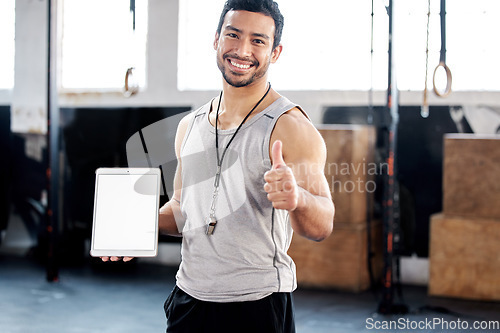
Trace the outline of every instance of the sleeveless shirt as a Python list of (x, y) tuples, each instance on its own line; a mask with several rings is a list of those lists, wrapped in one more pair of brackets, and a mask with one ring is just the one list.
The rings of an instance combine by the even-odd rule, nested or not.
[[(213, 193), (217, 162), (215, 147), (215, 129), (209, 121), (211, 102), (197, 109), (189, 124), (180, 150), (182, 186), (180, 207), (186, 222), (178, 227), (183, 236), (181, 251), (182, 259), (176, 277), (178, 287), (193, 297), (204, 301), (223, 302), (232, 302), (257, 300), (276, 292), (290, 292), (296, 289), (295, 263), (287, 253), (293, 233), (287, 210), (274, 209), (264, 190), (264, 173), (271, 169), (269, 151), (271, 134), (280, 116), (295, 107), (301, 108), (281, 96), (265, 109), (245, 122), (231, 143), (223, 160), (219, 191), (215, 206), (216, 228), (211, 236), (206, 233)], [(219, 130), (219, 152), (220, 156), (236, 129)]]

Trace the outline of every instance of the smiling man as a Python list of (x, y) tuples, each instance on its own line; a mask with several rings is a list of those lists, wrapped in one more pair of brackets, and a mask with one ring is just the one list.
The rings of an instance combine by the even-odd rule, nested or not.
[[(214, 46), (217, 51), (217, 64), (226, 82), (233, 87), (245, 87), (266, 76), (270, 62), (275, 62), (278, 58), (281, 52), (281, 45), (272, 45), (272, 52), (269, 52), (269, 46), (273, 43), (275, 30), (273, 18), (268, 16), (261, 18), (261, 13), (234, 11), (230, 11), (225, 14), (225, 19), (218, 28)], [(241, 38), (249, 38), (251, 42), (246, 45), (242, 43)], [(248, 22), (252, 24), (241, 25), (242, 22)], [(244, 26), (248, 31), (241, 30)], [(268, 35), (271, 31), (273, 35)]]
[(296, 287), (295, 265), (287, 253), (293, 231), (307, 238), (319, 241), (331, 234), (333, 226), (334, 207), (323, 171), (326, 157), (325, 143), (303, 110), (272, 89), (268, 79), (269, 66), (278, 60), (282, 51), (281, 38), (283, 18), (275, 2), (267, 0), (228, 0), (224, 6), (214, 41), (217, 63), (223, 78), (223, 89), (220, 95), (182, 120), (177, 131), (176, 150), (179, 161), (173, 198), (160, 210), (160, 229), (163, 233), (182, 235), (182, 261), (177, 274), (177, 284), (165, 304), (168, 332), (295, 332), (292, 293)]
[(186, 117), (179, 124), (175, 143), (178, 165), (174, 181), (174, 193), (170, 201), (160, 209), (160, 231), (166, 234), (182, 236), (182, 259), (176, 278), (176, 286), (166, 301), (164, 306), (167, 319), (167, 332), (295, 332), (292, 292), (296, 287), (295, 263), (287, 253), (293, 232), (318, 242), (331, 234), (333, 226), (334, 207), (324, 172), (326, 148), (322, 138), (302, 109), (272, 89), (268, 79), (269, 66), (278, 60), (282, 51), (281, 38), (283, 18), (276, 3), (270, 0), (230, 0), (225, 3), (214, 40), (217, 63), (223, 78), (223, 89), (220, 95)]

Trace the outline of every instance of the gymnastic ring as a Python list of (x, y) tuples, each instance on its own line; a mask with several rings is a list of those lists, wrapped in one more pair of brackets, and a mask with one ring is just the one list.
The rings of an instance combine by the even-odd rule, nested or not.
[[(436, 95), (440, 97), (444, 97), (448, 96), (451, 92), (452, 82), (452, 76), (451, 71), (447, 65), (443, 62), (441, 61), (436, 67), (433, 74), (433, 89)], [(436, 86), (436, 84), (435, 80), (437, 71), (439, 67), (443, 67), (446, 73), (447, 81), (446, 88), (444, 92), (439, 92)]]
[(137, 86), (131, 87), (129, 85), (129, 76), (133, 75), (133, 71), (136, 69), (133, 67), (129, 67), (126, 72), (125, 79), (124, 93), (123, 93), (125, 97), (129, 97), (137, 93), (139, 89), (138, 88)]

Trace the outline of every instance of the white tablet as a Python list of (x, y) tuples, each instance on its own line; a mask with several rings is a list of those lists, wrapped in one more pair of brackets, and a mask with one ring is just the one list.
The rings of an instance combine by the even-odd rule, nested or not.
[(91, 245), (91, 255), (95, 257), (111, 256), (149, 257), (157, 255), (158, 239), (158, 219), (161, 173), (159, 168), (98, 168), (96, 172), (93, 223)]

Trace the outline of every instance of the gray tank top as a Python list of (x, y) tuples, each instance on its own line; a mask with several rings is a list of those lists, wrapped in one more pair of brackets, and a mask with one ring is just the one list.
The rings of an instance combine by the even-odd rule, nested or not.
[[(287, 211), (274, 209), (264, 190), (264, 175), (271, 167), (269, 153), (270, 137), (278, 118), (284, 113), (297, 106), (284, 97), (280, 97), (263, 111), (255, 115), (243, 125), (230, 145), (222, 164), (222, 171), (215, 213), (218, 222), (212, 236), (206, 234), (217, 166), (215, 147), (215, 130), (208, 120), (211, 102), (197, 110), (189, 125), (181, 147), (182, 177), (181, 210), (186, 220), (179, 228), (183, 235), (181, 255), (182, 259), (176, 278), (178, 287), (193, 297), (201, 300), (219, 302), (230, 302), (258, 300), (274, 292), (290, 292), (296, 289), (295, 263), (287, 253), (292, 237), (292, 229)], [(219, 152), (220, 156), (236, 129), (219, 130)]]

